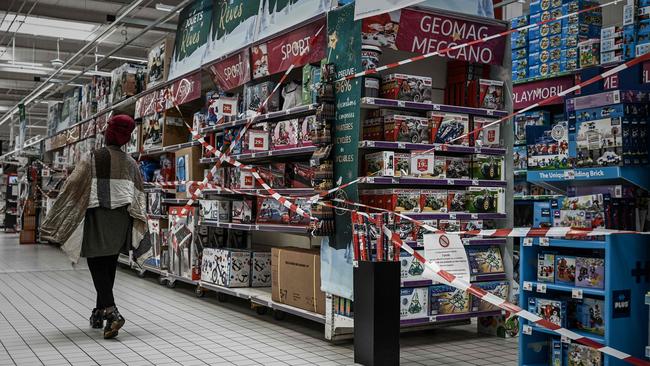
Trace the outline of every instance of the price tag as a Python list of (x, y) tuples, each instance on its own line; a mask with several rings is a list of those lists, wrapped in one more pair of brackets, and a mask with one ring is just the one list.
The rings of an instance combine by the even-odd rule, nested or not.
[(532, 328), (531, 326), (526, 324), (522, 326), (522, 333), (526, 335), (532, 335)]
[(449, 218), (452, 220), (456, 220), (457, 215), (452, 213), (453, 214), (449, 214)]
[(432, 109), (438, 111), (441, 109), (440, 105), (434, 104), (432, 104)]
[(437, 318), (436, 316), (430, 316), (429, 318), (429, 322), (436, 322)]
[(273, 154), (273, 150), (269, 150), (268, 152), (268, 156), (272, 156)]
[(523, 289), (526, 291), (532, 291), (533, 283), (529, 281), (524, 281), (523, 284)]
[(397, 143), (398, 149), (404, 149), (406, 148), (406, 144), (403, 142), (399, 142)]
[(472, 213), (474, 214), (470, 214), (472, 215), (470, 216), (472, 220), (477, 220), (479, 219), (479, 215), (476, 213)]
[(539, 293), (543, 293), (545, 294), (547, 289), (547, 285), (542, 283), (538, 283), (536, 287), (537, 292)]
[(481, 148), (479, 147), (474, 147), (474, 152), (477, 153), (481, 153)]
[(494, 111), (492, 110), (488, 110), (486, 111), (488, 116), (492, 116), (494, 115)]
[(50, 177), (51, 173), (49, 169), (43, 169), (42, 172), (42, 177)]
[(401, 100), (397, 101), (397, 103), (398, 107), (402, 107), (402, 108), (406, 107), (406, 102)]
[(575, 288), (573, 289), (572, 290), (572, 298), (575, 299), (583, 299), (583, 291), (584, 290)]
[(533, 238), (527, 237), (523, 239), (523, 246), (532, 246), (533, 244)]
[(472, 179), (472, 185), (474, 186), (478, 186), (479, 184), (479, 180), (477, 179)]
[(563, 343), (570, 344), (571, 342), (571, 340), (567, 337), (563, 335), (562, 337), (561, 335), (561, 342)]
[(353, 266), (354, 268), (358, 268), (359, 264), (358, 265), (358, 261), (353, 261)]
[(366, 103), (369, 104), (375, 104), (375, 99), (373, 98), (366, 98)]
[(250, 154), (251, 158), (255, 158), (256, 157), (256, 153), (252, 153)]
[(550, 246), (550, 239), (546, 237), (541, 237), (539, 240), (539, 245), (542, 246)]
[(435, 144), (437, 145), (434, 145), (434, 151), (441, 151), (442, 149), (442, 148), (439, 144)]
[(563, 178), (569, 180), (574, 180), (575, 178), (575, 171), (573, 170), (565, 170), (563, 173)]
[(463, 245), (469, 245), (470, 243), (470, 239), (468, 238), (461, 238)]
[(375, 141), (366, 141), (366, 145), (369, 147), (375, 147)]
[(447, 179), (447, 184), (450, 185), (455, 185), (455, 180), (453, 179)]

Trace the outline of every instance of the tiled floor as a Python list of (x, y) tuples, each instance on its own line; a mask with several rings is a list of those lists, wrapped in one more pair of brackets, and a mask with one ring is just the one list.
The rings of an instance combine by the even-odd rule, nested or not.
[[(242, 301), (235, 299), (227, 303), (218, 303), (213, 296), (198, 300), (189, 287), (180, 286), (173, 290), (159, 286), (154, 278), (141, 279), (129, 270), (117, 270), (116, 295), (119, 309), (128, 321), (116, 340), (102, 340), (101, 331), (90, 329), (87, 319), (94, 304), (95, 293), (85, 263), (73, 268), (58, 250), (45, 246), (18, 246), (16, 235), (0, 234), (0, 366), (7, 365), (207, 365), (353, 365), (352, 344), (333, 345), (324, 340), (322, 325), (290, 317), (282, 321), (273, 320), (269, 315), (259, 316)], [(405, 334), (401, 340), (402, 365), (516, 365), (516, 340), (505, 340), (477, 335), (473, 326), (462, 326), (425, 332)]]

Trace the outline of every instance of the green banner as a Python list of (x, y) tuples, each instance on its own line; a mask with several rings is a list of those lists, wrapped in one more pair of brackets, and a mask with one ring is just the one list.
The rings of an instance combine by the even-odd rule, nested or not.
[(212, 0), (195, 0), (192, 4), (187, 6), (181, 11), (176, 35), (173, 58), (170, 67), (170, 73), (168, 78), (171, 80), (189, 72), (197, 70), (201, 65), (203, 56), (210, 31), (212, 14)]
[[(360, 129), (360, 118), (361, 78), (356, 78), (352, 80), (339, 82), (336, 86), (336, 118), (334, 128), (335, 147), (334, 152), (334, 181), (341, 184), (349, 182), (357, 178), (359, 170), (359, 161), (358, 148)], [(336, 65), (337, 79), (362, 71), (361, 56), (361, 21), (354, 21), (354, 3), (329, 12), (328, 17), (328, 62)], [(330, 245), (334, 248), (339, 249), (347, 248), (352, 240), (352, 233), (351, 218), (349, 212), (343, 211), (337, 211), (335, 216), (336, 234)], [(338, 191), (339, 197), (353, 201), (358, 201), (358, 187), (354, 185), (344, 190)]]
[(249, 19), (257, 17), (260, 5), (260, 0), (233, 0), (231, 1), (219, 1), (217, 5), (214, 6), (213, 13), (212, 39), (220, 39), (229, 34), (230, 34)]

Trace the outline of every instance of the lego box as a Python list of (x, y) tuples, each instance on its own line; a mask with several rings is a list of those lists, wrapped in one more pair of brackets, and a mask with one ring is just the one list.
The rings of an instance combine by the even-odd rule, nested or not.
[(603, 336), (605, 331), (605, 322), (604, 318), (605, 308), (603, 300), (591, 298), (585, 298), (580, 301), (575, 301), (573, 302), (575, 322), (575, 328)]
[(576, 122), (575, 147), (575, 163), (577, 167), (621, 165), (623, 164), (624, 145), (623, 134), (625, 133), (621, 118), (606, 118), (597, 120), (589, 121)]
[(551, 253), (538, 253), (537, 270), (537, 282), (548, 282), (553, 283), (555, 278), (554, 274), (555, 272), (555, 254)]
[(398, 100), (416, 102), (431, 102), (432, 88), (432, 79), (429, 77), (425, 77), (402, 74), (392, 74), (384, 76), (382, 83), (380, 97), (383, 98)]
[(569, 159), (569, 147), (568, 128), (566, 122), (556, 123), (552, 128), (544, 126), (530, 126), (526, 128), (526, 137), (528, 149), (528, 169), (534, 170), (557, 169), (565, 169), (571, 167)]
[(555, 256), (555, 283), (565, 283), (573, 286), (575, 283), (576, 259), (574, 256), (560, 255), (559, 254)]
[(580, 257), (576, 257), (576, 279), (575, 286), (593, 288), (604, 288), (605, 271), (604, 267), (605, 263), (604, 259), (600, 258)]
[(559, 326), (566, 327), (567, 317), (567, 306), (566, 301), (531, 297), (529, 300), (529, 311), (534, 314)]

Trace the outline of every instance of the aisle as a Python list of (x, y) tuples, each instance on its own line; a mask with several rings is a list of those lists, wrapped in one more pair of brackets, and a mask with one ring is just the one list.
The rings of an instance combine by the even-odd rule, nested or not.
[[(269, 316), (258, 316), (243, 303), (219, 303), (211, 296), (207, 299), (197, 299), (190, 288), (167, 289), (158, 285), (154, 278), (143, 280), (130, 271), (118, 270), (116, 288), (118, 307), (128, 321), (117, 340), (103, 341), (100, 331), (91, 329), (87, 320), (94, 303), (94, 290), (85, 263), (73, 269), (59, 250), (45, 246), (18, 246), (16, 235), (0, 234), (0, 365), (173, 365), (352, 365), (353, 353), (351, 344), (335, 346), (323, 340), (322, 326), (291, 317), (278, 323)], [(402, 339), (402, 365), (515, 365), (517, 341), (477, 336), (471, 326), (442, 329), (438, 331), (406, 335)]]

